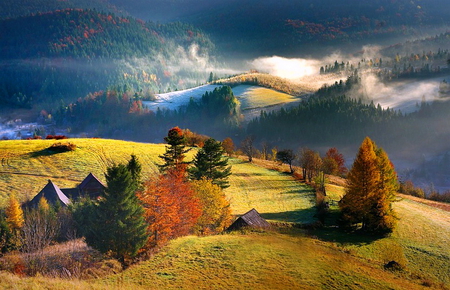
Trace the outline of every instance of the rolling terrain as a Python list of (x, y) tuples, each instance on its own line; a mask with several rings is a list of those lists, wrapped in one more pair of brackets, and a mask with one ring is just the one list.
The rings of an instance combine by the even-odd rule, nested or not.
[[(266, 232), (239, 232), (207, 237), (185, 237), (174, 240), (148, 261), (139, 263), (119, 274), (89, 281), (34, 278), (20, 278), (4, 272), (0, 273), (0, 283), (5, 287), (42, 289), (46, 288), (65, 289), (69, 286), (74, 289), (149, 289), (220, 289), (225, 287), (237, 289), (321, 289), (325, 288), (372, 289), (422, 289), (426, 287), (443, 289), (450, 284), (449, 265), (450, 212), (403, 196), (394, 205), (399, 217), (398, 227), (391, 236), (384, 238), (368, 237), (340, 232), (334, 226), (334, 213), (343, 191), (340, 182), (328, 185), (328, 198), (331, 205), (331, 213), (322, 229), (307, 231), (289, 227)], [(111, 162), (125, 162), (130, 154), (136, 154), (143, 164), (144, 177), (155, 174), (158, 157), (164, 150), (164, 145), (95, 139), (70, 139), (66, 141), (77, 144), (77, 149), (72, 152), (50, 155), (44, 150), (55, 141), (42, 140), (24, 141), (0, 141), (1, 151), (9, 155), (10, 174), (2, 174), (1, 186), (9, 191), (19, 191), (26, 186), (39, 188), (38, 183), (45, 184), (47, 179), (56, 178), (55, 183), (73, 185), (91, 171), (101, 178), (105, 166)], [(262, 167), (237, 159), (231, 159), (233, 174), (230, 179), (231, 186), (226, 191), (234, 214), (241, 214), (253, 207), (260, 211), (267, 219), (278, 222), (292, 222), (309, 223), (314, 221), (314, 196), (310, 188), (282, 172), (279, 166), (275, 164)], [(385, 270), (384, 265), (390, 261), (397, 261), (404, 270)]]

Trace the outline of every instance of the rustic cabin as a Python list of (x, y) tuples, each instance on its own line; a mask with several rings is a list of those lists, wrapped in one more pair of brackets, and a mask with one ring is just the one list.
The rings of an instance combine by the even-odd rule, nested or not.
[(97, 199), (101, 194), (106, 187), (104, 186), (102, 182), (91, 173), (75, 188), (69, 188), (61, 189), (49, 179), (48, 184), (30, 201), (25, 204), (26, 207), (37, 207), (41, 198), (44, 196), (49, 203), (54, 205), (58, 203), (63, 206), (67, 206), (72, 201), (80, 198), (85, 197), (93, 199)]
[(65, 195), (59, 187), (50, 180), (48, 180), (48, 182), (46, 186), (30, 201), (26, 204), (29, 207), (33, 208), (38, 207), (40, 201), (43, 196), (48, 202), (49, 203), (54, 205), (59, 203), (62, 206), (68, 206), (71, 202), (69, 198)]
[(257, 209), (252, 209), (237, 219), (227, 230), (229, 231), (238, 230), (245, 227), (258, 228), (262, 228), (267, 229), (271, 227), (271, 225), (255, 210)]

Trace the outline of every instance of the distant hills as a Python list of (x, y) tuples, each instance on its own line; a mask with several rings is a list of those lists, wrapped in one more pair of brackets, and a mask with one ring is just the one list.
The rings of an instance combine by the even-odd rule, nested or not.
[(290, 55), (313, 54), (320, 50), (325, 50), (331, 43), (334, 50), (338, 45), (355, 44), (361, 45), (370, 42), (384, 42), (399, 38), (422, 37), (434, 29), (440, 29), (449, 24), (448, 11), (450, 11), (450, 2), (443, 0), (428, 1), (412, 0), (377, 0), (371, 1), (349, 0), (344, 1), (322, 0), (306, 0), (302, 1), (282, 0), (247, 0), (243, 1), (233, 0), (224, 1), (214, 0), (207, 1), (201, 0), (158, 0), (152, 1), (153, 5), (147, 5), (145, 0), (126, 1), (120, 0), (110, 0), (110, 2), (129, 10), (132, 14), (145, 19), (158, 19), (158, 21), (171, 21), (175, 19), (194, 24), (210, 34), (222, 52), (236, 56), (246, 56), (278, 54)]

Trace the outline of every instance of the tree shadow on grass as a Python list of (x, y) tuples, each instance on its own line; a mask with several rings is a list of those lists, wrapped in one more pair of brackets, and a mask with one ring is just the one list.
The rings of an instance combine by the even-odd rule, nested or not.
[(323, 227), (312, 229), (309, 232), (310, 235), (315, 237), (323, 241), (332, 242), (343, 245), (368, 245), (387, 236), (383, 234), (370, 233), (359, 230), (351, 231), (346, 231), (338, 227), (339, 211), (335, 210), (336, 211), (331, 211), (325, 219), (325, 223)]
[(297, 210), (281, 212), (271, 213), (261, 213), (260, 215), (265, 219), (274, 221), (279, 222), (283, 222), (304, 224), (308, 224), (312, 223), (316, 221), (315, 215), (316, 211), (315, 207), (310, 208)]
[(62, 153), (64, 152), (59, 152), (51, 150), (47, 148), (39, 151), (29, 153), (30, 157), (34, 158), (44, 156), (51, 156), (57, 154)]

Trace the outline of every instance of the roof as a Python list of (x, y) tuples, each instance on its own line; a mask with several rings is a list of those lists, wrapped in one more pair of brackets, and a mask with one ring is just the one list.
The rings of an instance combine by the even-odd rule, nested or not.
[(270, 228), (271, 226), (257, 211), (256, 209), (252, 209), (237, 219), (228, 229), (229, 230), (234, 230), (242, 228), (247, 226), (257, 228)]
[(70, 200), (61, 190), (61, 189), (50, 180), (48, 180), (48, 182), (46, 186), (30, 201), (30, 205), (34, 207), (38, 206), (40, 200), (43, 196), (50, 204), (55, 204), (59, 202), (63, 205), (68, 206), (66, 205), (70, 204)]
[(94, 182), (103, 187), (105, 187), (101, 181), (94, 175), (91, 173), (89, 173), (89, 174), (81, 183), (78, 187), (81, 191), (83, 191), (87, 185), (93, 181)]

